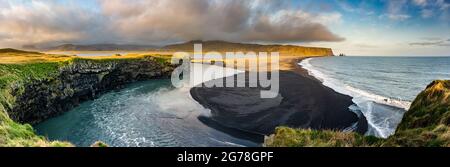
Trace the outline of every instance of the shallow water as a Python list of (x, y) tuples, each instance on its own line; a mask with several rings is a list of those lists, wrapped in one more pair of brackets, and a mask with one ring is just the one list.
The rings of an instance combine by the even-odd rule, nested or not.
[(324, 85), (332, 88), (338, 92), (352, 96), (354, 101), (367, 119), (369, 124), (369, 128), (368, 135), (374, 135), (380, 137), (387, 137), (395, 132), (396, 127), (400, 122), (404, 113), (409, 107), (414, 98), (432, 81), (438, 79), (450, 79), (450, 57), (324, 57), (304, 60), (300, 64), (314, 76), (323, 81)]

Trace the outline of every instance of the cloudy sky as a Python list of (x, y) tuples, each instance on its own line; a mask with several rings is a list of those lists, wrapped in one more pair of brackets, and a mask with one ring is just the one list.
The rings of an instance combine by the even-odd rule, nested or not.
[(375, 55), (434, 56), (445, 55), (450, 56), (450, 0), (283, 0), (123, 0), (0, 0), (0, 47), (12, 47), (19, 48), (24, 45), (49, 46), (68, 43), (81, 44), (108, 43), (161, 45), (198, 39), (207, 40), (223, 40), (239, 42), (292, 44), (329, 47), (333, 48), (336, 53), (345, 53), (349, 55)]

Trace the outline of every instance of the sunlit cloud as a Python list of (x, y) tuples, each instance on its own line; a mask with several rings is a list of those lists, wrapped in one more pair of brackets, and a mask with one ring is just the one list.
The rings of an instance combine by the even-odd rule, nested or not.
[(305, 42), (326, 41), (333, 42), (345, 40), (344, 38), (332, 32), (325, 24), (338, 23), (342, 17), (337, 13), (322, 13), (314, 14), (291, 8), (287, 1), (265, 0), (248, 1), (232, 0), (219, 1), (215, 0), (181, 0), (177, 1), (165, 0), (135, 0), (131, 1), (117, 0), (98, 0), (97, 6), (89, 8), (81, 8), (77, 1), (66, 1), (62, 4), (58, 1), (32, 1), (24, 2), (3, 0), (0, 4), (0, 21), (2, 25), (0, 29), (0, 45), (19, 45), (32, 44), (49, 45), (59, 43), (131, 43), (162, 44), (200, 39), (205, 40), (223, 40), (245, 42)]

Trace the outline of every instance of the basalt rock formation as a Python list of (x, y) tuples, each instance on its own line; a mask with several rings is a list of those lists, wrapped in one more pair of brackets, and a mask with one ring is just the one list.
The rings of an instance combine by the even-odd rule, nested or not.
[(170, 65), (164, 64), (151, 57), (143, 58), (144, 59), (105, 61), (82, 59), (76, 59), (72, 62), (60, 68), (58, 73), (55, 77), (51, 77), (39, 80), (31, 80), (22, 87), (12, 87), (11, 95), (16, 97), (16, 104), (7, 112), (12, 119), (21, 123), (29, 123), (34, 124), (53, 116), (69, 110), (78, 105), (80, 102), (93, 99), (103, 92), (121, 88), (126, 84), (141, 80), (156, 78), (168, 77), (173, 69)]

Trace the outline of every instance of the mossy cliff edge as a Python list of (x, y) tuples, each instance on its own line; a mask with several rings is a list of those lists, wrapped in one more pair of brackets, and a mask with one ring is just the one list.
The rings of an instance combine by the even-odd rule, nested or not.
[(450, 147), (450, 80), (437, 80), (429, 84), (426, 89), (417, 96), (410, 108), (405, 114), (394, 135), (386, 139), (381, 139), (369, 136), (364, 136), (354, 133), (350, 133), (331, 131), (319, 131), (299, 129), (294, 129), (286, 127), (281, 127), (277, 128), (274, 134), (266, 138), (264, 145), (270, 147), (314, 147), (318, 146), (331, 147), (389, 147), (393, 146), (398, 147)]
[[(62, 61), (54, 61), (40, 60), (29, 62), (9, 64), (2, 64), (0, 61), (0, 146), (73, 146), (69, 143), (56, 141), (51, 142), (42, 137), (35, 134), (33, 129), (30, 124), (38, 123), (50, 117), (60, 114), (73, 108), (83, 101), (96, 98), (100, 94), (106, 91), (120, 88), (129, 83), (141, 80), (146, 80), (154, 78), (168, 78), (174, 67), (170, 65), (168, 57), (157, 55), (143, 55), (128, 57), (124, 56), (115, 58), (109, 57), (94, 59), (71, 57), (66, 58)], [(43, 56), (38, 53), (33, 53), (33, 55), (39, 55), (50, 60), (59, 56), (51, 55), (47, 55)], [(12, 55), (9, 53), (0, 53), (4, 55)]]

